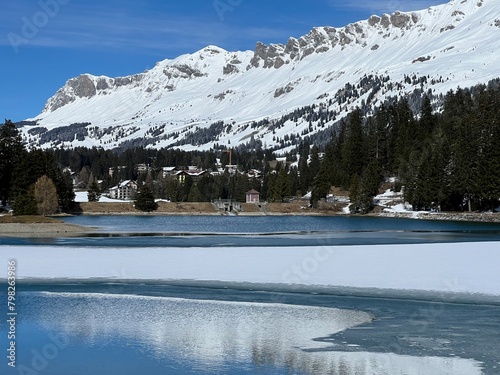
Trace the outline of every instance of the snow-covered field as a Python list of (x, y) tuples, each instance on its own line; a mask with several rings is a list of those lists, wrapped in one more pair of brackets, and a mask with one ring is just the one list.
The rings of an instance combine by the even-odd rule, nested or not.
[[(86, 191), (76, 191), (75, 194), (75, 202), (80, 203), (84, 203), (88, 202), (88, 192)], [(105, 196), (101, 196), (99, 200), (99, 202), (125, 202), (122, 200), (112, 199)]]
[(95, 247), (81, 248), (10, 246), (0, 246), (0, 263), (7, 264), (8, 259), (17, 259), (17, 278), (22, 279), (32, 278), (49, 279), (82, 279), (101, 278), (119, 280), (176, 280), (180, 281), (271, 284), (280, 286), (337, 287), (403, 290), (409, 293), (416, 291), (434, 291), (442, 293), (479, 293), (497, 298), (500, 294), (500, 278), (497, 273), (500, 260), (499, 244), (495, 242), (482, 243), (373, 245), (354, 246), (296, 247), (275, 248), (271, 247), (251, 248), (101, 248)]

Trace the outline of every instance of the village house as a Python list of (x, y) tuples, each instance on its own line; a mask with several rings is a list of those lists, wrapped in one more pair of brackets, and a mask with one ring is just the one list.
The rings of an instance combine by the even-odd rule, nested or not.
[(142, 164), (138, 164), (135, 166), (135, 170), (140, 174), (143, 173), (147, 173), (149, 169), (147, 164), (143, 163)]
[(162, 174), (163, 178), (167, 178), (169, 176), (174, 175), (178, 172), (178, 168), (176, 167), (163, 167), (162, 170)]
[(191, 167), (187, 170), (184, 170), (178, 171), (174, 174), (177, 176), (179, 183), (183, 183), (188, 175), (190, 177), (194, 180), (192, 181), (197, 181), (207, 173), (207, 171), (203, 170), (196, 169), (195, 167)]
[(262, 172), (259, 170), (255, 169), (251, 169), (251, 170), (247, 172), (247, 174), (248, 178), (253, 179), (253, 178), (258, 179), (260, 179), (262, 176)]
[(117, 186), (113, 187), (109, 189), (109, 197), (112, 199), (125, 200), (129, 200), (133, 199), (137, 190), (138, 186), (136, 182), (131, 180), (127, 180), (122, 182)]

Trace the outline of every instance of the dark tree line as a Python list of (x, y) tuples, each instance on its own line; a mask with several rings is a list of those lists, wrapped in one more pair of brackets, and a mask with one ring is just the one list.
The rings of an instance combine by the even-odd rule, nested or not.
[(355, 211), (366, 212), (371, 204), (371, 199), (376, 193), (384, 176), (398, 176), (400, 184), (405, 186), (405, 199), (416, 209), (469, 210), (483, 210), (498, 207), (500, 196), (500, 88), (493, 82), (486, 86), (478, 86), (472, 89), (460, 89), (445, 96), (443, 111), (437, 115), (433, 113), (431, 102), (427, 96), (423, 98), (420, 112), (415, 116), (405, 100), (380, 108), (374, 116), (364, 117), (361, 110), (357, 109), (348, 116), (333, 133), (331, 141), (325, 148), (325, 155), (312, 185), (314, 202), (325, 196), (331, 185), (349, 188)]
[(52, 180), (56, 188), (59, 204), (62, 209), (70, 208), (74, 201), (73, 185), (71, 180), (68, 175), (63, 174), (61, 170), (57, 165), (52, 151), (36, 149), (28, 150), (26, 149), (21, 136), (15, 126), (10, 120), (6, 120), (4, 124), (0, 126), (0, 192), (1, 202), (4, 207), (9, 202), (14, 209), (14, 213), (35, 213), (34, 207), (36, 207), (34, 193), (34, 187), (39, 178), (45, 176)]

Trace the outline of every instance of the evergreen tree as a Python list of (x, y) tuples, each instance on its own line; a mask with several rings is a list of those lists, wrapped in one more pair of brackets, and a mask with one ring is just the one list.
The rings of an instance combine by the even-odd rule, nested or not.
[(173, 202), (179, 202), (180, 200), (180, 186), (179, 182), (176, 177), (172, 177), (168, 179), (167, 186), (167, 195), (169, 200)]
[(273, 190), (273, 194), (272, 199), (278, 202), (283, 202), (286, 197), (290, 195), (288, 175), (285, 167), (282, 167), (275, 182)]
[(201, 200), (201, 194), (196, 183), (193, 183), (191, 186), (188, 196), (188, 201), (191, 202), (200, 202)]
[(36, 200), (35, 202), (34, 188), (33, 184), (26, 193), (18, 195), (15, 198), (12, 206), (13, 210), (13, 214), (17, 216), (28, 215), (38, 215)]
[(306, 194), (310, 186), (311, 179), (309, 166), (308, 162), (310, 147), (309, 149), (309, 144), (305, 143), (300, 145), (299, 150), (298, 176), (299, 180), (298, 181), (298, 185), (297, 189), (299, 190), (302, 195)]
[(342, 158), (344, 166), (344, 170), (350, 179), (355, 175), (360, 176), (362, 172), (365, 160), (364, 155), (364, 151), (363, 144), (364, 146), (363, 129), (363, 119), (361, 110), (358, 108), (348, 115), (346, 140), (343, 146), (342, 154)]
[(430, 137), (436, 125), (436, 119), (434, 115), (430, 98), (426, 94), (422, 101), (422, 105), (420, 117), (418, 123), (419, 141), (423, 142)]
[(0, 126), (0, 204), (5, 205), (10, 198), (13, 186), (14, 169), (16, 164), (22, 161), (26, 153), (22, 139), (20, 134), (13, 123), (9, 120), (5, 120), (4, 124)]
[(357, 205), (360, 193), (360, 184), (359, 177), (355, 174), (352, 178), (349, 190), (350, 210), (351, 213), (357, 213), (358, 211)]
[(313, 207), (317, 207), (318, 201), (326, 197), (330, 191), (331, 185), (329, 181), (328, 174), (329, 166), (326, 157), (322, 162), (319, 170), (313, 181), (312, 188), (311, 197), (310, 202)]
[(101, 196), (101, 191), (98, 184), (96, 180), (94, 179), (90, 184), (87, 195), (88, 197), (88, 201), (91, 202), (98, 202)]
[(142, 211), (149, 212), (157, 210), (158, 206), (159, 205), (155, 202), (155, 198), (151, 189), (148, 185), (142, 185), (138, 190), (135, 196), (134, 204), (135, 208)]
[(308, 176), (310, 179), (314, 178), (317, 174), (319, 170), (321, 162), (319, 156), (319, 151), (318, 146), (314, 145), (311, 149), (311, 153), (309, 167), (309, 171)]

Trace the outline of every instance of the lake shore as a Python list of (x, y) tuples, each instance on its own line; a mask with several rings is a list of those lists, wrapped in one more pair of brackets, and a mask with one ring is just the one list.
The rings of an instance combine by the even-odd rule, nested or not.
[[(78, 210), (67, 214), (58, 215), (61, 219), (31, 216), (27, 217), (6, 215), (0, 217), (0, 237), (68, 237), (82, 235), (94, 231), (94, 228), (65, 223), (62, 218), (66, 216), (80, 215), (93, 216), (107, 215), (160, 216), (216, 216), (232, 214), (217, 211), (211, 203), (180, 203), (160, 202), (158, 210), (150, 213), (143, 212), (135, 209), (131, 202), (108, 203), (100, 203), (82, 203), (78, 205)], [(268, 203), (264, 210), (253, 204), (242, 204), (242, 211), (234, 214), (238, 216), (348, 216), (338, 206), (325, 204), (315, 209), (308, 208), (301, 202), (294, 202), (290, 203)], [(366, 216), (376, 217), (399, 218), (422, 220), (460, 221), (473, 222), (481, 222), (500, 223), (500, 213), (477, 213), (455, 212), (440, 213), (422, 212), (372, 212)]]
[[(156, 211), (149, 213), (143, 212), (134, 208), (132, 202), (108, 202), (78, 203), (78, 210), (69, 214), (80, 215), (192, 215), (210, 216), (215, 215), (264, 216), (349, 216), (343, 210), (344, 205), (337, 203), (320, 203), (319, 208), (308, 208), (308, 202), (300, 201), (295, 201), (288, 203), (268, 203), (264, 205), (241, 203), (242, 210), (236, 213), (220, 212), (211, 203), (203, 202), (187, 202), (183, 203), (167, 202), (160, 202)], [(376, 209), (366, 216), (378, 217), (399, 218), (430, 220), (464, 221), (477, 222), (500, 222), (500, 213), (452, 212), (389, 212)]]
[(382, 213), (371, 215), (377, 217), (398, 218), (402, 218), (426, 220), (460, 221), (469, 222), (483, 222), (500, 223), (500, 213), (484, 212), (479, 213), (475, 212), (404, 212), (380, 212)]

